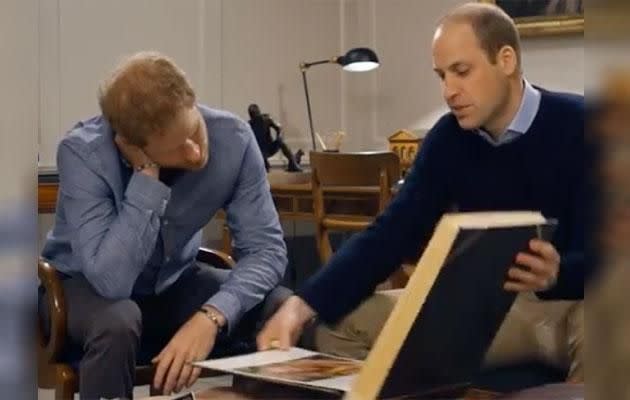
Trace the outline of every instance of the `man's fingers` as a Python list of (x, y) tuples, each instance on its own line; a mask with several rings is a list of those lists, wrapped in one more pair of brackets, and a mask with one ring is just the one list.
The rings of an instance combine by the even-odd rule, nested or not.
[(531, 272), (525, 271), (523, 269), (516, 267), (511, 267), (508, 273), (510, 280), (527, 285), (531, 288), (543, 288), (547, 283), (546, 278), (541, 277)]
[(128, 145), (128, 143), (124, 137), (118, 134), (117, 133), (114, 137), (115, 144), (116, 144), (119, 146), (123, 146)]
[(193, 163), (198, 162), (201, 157), (201, 149), (199, 145), (189, 138), (186, 143), (185, 150), (185, 154), (188, 161)]
[(548, 275), (549, 273), (548, 268), (542, 258), (529, 254), (521, 252), (516, 256), (516, 261), (519, 265), (527, 267), (531, 269), (535, 273), (542, 273)]
[(299, 330), (294, 326), (290, 325), (281, 330), (279, 342), (276, 346), (283, 350), (289, 350), (294, 344), (294, 338), (296, 341), (299, 336)]
[(257, 347), (258, 351), (265, 351), (269, 350), (270, 346), (270, 339), (269, 341), (266, 337), (258, 336), (257, 339)]
[(201, 372), (201, 368), (197, 367), (193, 367), (190, 376), (186, 385), (188, 387), (192, 386), (196, 381), (199, 377)]
[(190, 365), (190, 361), (186, 362), (183, 366), (175, 387), (175, 392), (179, 392), (184, 388), (182, 387), (186, 386), (191, 375), (193, 367)]
[(171, 351), (167, 351), (162, 353), (158, 356), (160, 359), (157, 366), (154, 378), (153, 386), (157, 389), (161, 389), (163, 384), (164, 377), (173, 359), (173, 354)]
[(184, 363), (184, 354), (180, 353), (176, 354), (170, 367), (164, 385), (164, 394), (170, 394), (174, 388), (180, 374), (182, 370)]
[(546, 260), (552, 261), (555, 263), (560, 263), (560, 256), (554, 246), (549, 242), (537, 239), (532, 239), (530, 242), (530, 249), (535, 252), (539, 254)]
[(264, 351), (274, 349), (288, 350), (294, 345), (295, 329), (287, 326), (282, 328), (277, 327), (278, 322), (272, 322), (266, 326), (257, 338), (257, 346), (259, 351)]
[(276, 313), (267, 323), (257, 338), (257, 345), (259, 350), (263, 351), (274, 347), (287, 350), (293, 346), (299, 339), (303, 326), (303, 321), (307, 321), (310, 314), (314, 314), (314, 311), (297, 296), (292, 296), (287, 300)]
[(528, 286), (523, 284), (514, 282), (513, 281), (509, 281), (504, 284), (504, 290), (508, 291), (517, 292), (529, 291), (530, 289)]
[(277, 338), (276, 334), (277, 330), (276, 328), (277, 320), (273, 319), (268, 321), (262, 330), (259, 334), (256, 339), (257, 343), (257, 347), (259, 351), (264, 351), (268, 350), (272, 348), (272, 342)]
[(168, 348), (168, 346), (163, 349), (162, 350), (158, 355), (153, 358), (151, 362), (154, 364), (159, 362), (163, 356), (165, 352)]

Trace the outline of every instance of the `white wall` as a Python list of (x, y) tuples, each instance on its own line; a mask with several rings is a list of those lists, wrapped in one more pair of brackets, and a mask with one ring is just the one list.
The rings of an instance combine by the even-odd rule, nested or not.
[[(348, 133), (344, 150), (384, 149), (387, 136), (400, 128), (427, 130), (444, 110), (437, 81), (431, 69), (430, 47), (435, 21), (450, 8), (463, 2), (459, 0), (180, 0), (39, 0), (39, 67), (41, 160), (43, 165), (53, 165), (57, 141), (75, 121), (97, 112), (96, 87), (122, 56), (141, 49), (156, 49), (171, 55), (189, 75), (198, 92), (200, 100), (212, 106), (226, 108), (245, 117), (248, 103), (257, 102), (283, 125), (288, 142), (294, 149), (310, 147), (305, 102), (298, 64), (341, 54), (350, 47), (367, 46), (376, 49), (383, 67), (367, 73), (348, 73), (333, 65), (316, 66), (308, 71), (315, 130), (323, 133), (341, 128)], [(579, 37), (523, 38), (524, 65), (527, 76), (532, 82), (554, 89), (583, 92), (584, 80), (583, 38)]]
[(571, 36), (567, 37), (543, 38), (524, 38), (522, 44), (524, 73), (531, 82), (553, 90), (566, 91), (578, 93), (584, 93), (585, 66), (584, 49), (584, 39), (580, 36)]
[[(72, 124), (97, 112), (96, 91), (98, 84), (122, 57), (142, 49), (155, 49), (172, 56), (187, 73), (196, 89), (200, 100), (210, 106), (226, 108), (246, 118), (246, 107), (252, 102), (258, 102), (264, 111), (271, 113), (285, 126), (288, 142), (297, 148), (308, 146), (304, 97), (298, 65), (301, 60), (330, 57), (338, 53), (340, 37), (340, 0), (334, 0), (116, 0), (106, 1), (88, 0), (39, 0), (41, 87), (41, 165), (54, 165), (56, 145), (64, 133)], [(340, 127), (339, 71), (322, 68), (309, 75), (318, 129), (331, 130)]]
[[(42, 49), (41, 53), (42, 115), (41, 129), (42, 133), (41, 162), (45, 165), (53, 165), (56, 144), (65, 131), (80, 119), (88, 117), (97, 112), (96, 92), (98, 84), (124, 55), (143, 49), (154, 49), (162, 51), (173, 57), (186, 71), (194, 84), (203, 81), (209, 85), (219, 86), (220, 80), (212, 68), (204, 69), (204, 54), (217, 52), (216, 42), (203, 40), (205, 23), (211, 26), (221, 20), (218, 14), (207, 22), (201, 16), (207, 10), (215, 9), (218, 2), (209, 1), (181, 0), (176, 2), (165, 0), (111, 0), (106, 1), (54, 0), (40, 0), (40, 18)], [(203, 86), (200, 93), (206, 94)]]
[[(29, 64), (34, 70), (24, 69), (20, 73), (34, 85), (35, 97), (23, 94), (20, 110), (31, 112), (34, 132), (40, 131), (40, 166), (54, 166), (57, 142), (75, 122), (98, 112), (96, 93), (98, 84), (123, 56), (145, 49), (159, 50), (173, 57), (189, 76), (201, 102), (235, 112), (245, 118), (248, 104), (256, 102), (284, 126), (288, 144), (294, 148), (310, 149), (305, 102), (298, 62), (329, 58), (339, 54), (341, 35), (341, 0), (335, 0), (78, 0), (28, 0), (32, 9), (30, 21), (20, 20), (22, 30), (31, 29), (32, 43), (26, 43), (22, 31), (10, 36), (12, 45), (34, 49), (35, 60)], [(333, 66), (322, 66), (309, 72), (309, 84), (317, 129), (323, 132), (338, 129), (341, 125), (340, 69)], [(40, 241), (52, 223), (51, 216), (40, 216)], [(9, 7), (25, 9), (21, 2), (14, 0)], [(10, 103), (12, 97), (0, 92), (0, 97)]]
[[(368, 43), (376, 49), (382, 61), (382, 66), (372, 74), (368, 83), (361, 77), (347, 75), (346, 106), (344, 120), (350, 136), (361, 136), (362, 140), (352, 141), (353, 148), (366, 150), (385, 147), (387, 136), (402, 128), (420, 131), (428, 130), (446, 110), (440, 96), (439, 83), (432, 70), (431, 61), (431, 42), (436, 21), (449, 9), (464, 2), (460, 0), (422, 1), (414, 0), (347, 0), (346, 4), (347, 44)], [(584, 93), (584, 39), (580, 36), (564, 37), (522, 38), (524, 70), (527, 78), (533, 83), (552, 89)]]
[(0, 0), (0, 52), (2, 59), (0, 66), (0, 168), (2, 187), (0, 191), (0, 224), (2, 220), (2, 213), (9, 207), (23, 206), (24, 199), (33, 195), (35, 182), (36, 142), (38, 131), (38, 69), (38, 26), (32, 22), (37, 20), (37, 0)]
[[(2, 63), (0, 107), (8, 116), (0, 121), (3, 171), (7, 171), (18, 162), (31, 162), (29, 150), (14, 151), (7, 141), (18, 138), (23, 146), (34, 148), (33, 141), (39, 134), (41, 165), (54, 165), (57, 142), (67, 129), (78, 120), (97, 113), (96, 90), (98, 84), (123, 56), (142, 49), (156, 49), (171, 55), (190, 77), (201, 101), (211, 106), (226, 108), (246, 118), (246, 107), (255, 101), (284, 126), (287, 140), (292, 148), (310, 149), (307, 116), (298, 62), (319, 60), (342, 54), (349, 48), (363, 46), (374, 47), (382, 62), (381, 68), (367, 73), (348, 73), (333, 65), (319, 65), (308, 71), (315, 130), (323, 133), (341, 129), (348, 133), (343, 149), (347, 151), (383, 149), (390, 134), (401, 128), (423, 131), (429, 128), (445, 110), (440, 95), (438, 82), (431, 69), (430, 48), (435, 21), (450, 8), (463, 2), (459, 0), (44, 0), (1, 0), (0, 37), (3, 55), (10, 54), (13, 63)], [(584, 92), (584, 64), (583, 41), (581, 37), (523, 38), (524, 67), (527, 77), (533, 82), (552, 89)], [(48, 229), (52, 219), (40, 218), (42, 234)], [(16, 173), (3, 172), (3, 179), (16, 179)]]
[[(340, 43), (340, 0), (228, 0), (223, 2), (222, 59), (223, 70), (222, 74), (223, 88), (222, 106), (245, 117), (248, 104), (257, 102), (263, 111), (268, 112), (283, 125), (289, 146), (296, 148), (301, 147), (306, 149), (310, 147), (305, 99), (299, 65), (300, 61), (311, 61), (329, 58), (338, 54)], [(340, 100), (339, 92), (340, 80), (339, 68), (328, 65), (322, 65), (308, 71), (309, 90), (316, 129), (323, 132), (339, 128), (341, 123)]]

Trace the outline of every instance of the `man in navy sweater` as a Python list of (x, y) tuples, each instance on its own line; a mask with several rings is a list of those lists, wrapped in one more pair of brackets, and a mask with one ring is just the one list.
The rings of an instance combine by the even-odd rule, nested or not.
[(334, 331), (321, 325), (314, 336), (318, 350), (362, 358), (366, 356), (395, 303), (395, 294), (374, 293), (376, 286), (398, 268), (404, 260), (416, 256), (430, 237), (439, 218), (447, 211), (516, 210), (540, 210), (545, 216), (559, 220), (558, 229), (551, 243), (533, 239), (529, 252), (517, 254), (503, 288), (520, 293), (487, 354), (486, 366), (495, 366), (534, 358), (569, 370), (569, 380), (582, 381), (583, 306), (581, 301), (565, 301), (583, 299), (585, 278), (583, 221), (581, 214), (584, 207), (583, 162), (584, 96), (555, 93), (531, 86), (522, 76), (519, 38), (513, 20), (498, 7), (486, 4), (468, 3), (453, 10), (441, 20), (433, 38), (433, 68), (441, 82), (443, 97), (451, 111), (440, 119), (428, 133), (410, 174), (394, 200), (367, 230), (353, 237), (337, 252), (329, 263), (280, 308), (258, 337), (259, 349), (268, 349), (275, 340), (284, 349), (298, 340), (305, 325), (315, 316), (330, 326), (337, 323)]

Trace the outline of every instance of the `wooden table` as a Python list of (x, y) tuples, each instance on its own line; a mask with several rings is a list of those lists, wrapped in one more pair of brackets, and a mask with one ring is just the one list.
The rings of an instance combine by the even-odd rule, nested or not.
[(54, 168), (40, 168), (38, 172), (38, 213), (41, 214), (54, 213), (56, 205), (58, 190), (58, 174)]
[[(281, 393), (260, 392), (256, 395), (242, 391), (233, 387), (218, 387), (208, 389), (195, 394), (196, 400), (246, 400), (279, 399), (287, 399), (289, 398), (299, 400), (300, 398), (305, 399), (316, 399), (321, 397), (313, 397), (312, 393), (307, 394), (303, 397), (298, 397), (290, 393)], [(469, 389), (464, 396), (462, 400), (491, 400), (498, 399), (501, 395), (498, 393), (475, 389)]]
[[(196, 393), (197, 400), (206, 400), (227, 398), (237, 400), (278, 399), (340, 399), (339, 394), (329, 394), (322, 392), (276, 383), (271, 383), (240, 376), (233, 376), (232, 387), (224, 387), (212, 388)], [(462, 389), (450, 393), (459, 398), (463, 397), (464, 400), (483, 400), (498, 399), (499, 393), (475, 389), (464, 389), (462, 394)], [(415, 397), (403, 396), (399, 400), (413, 400)], [(396, 400), (397, 398), (389, 400)]]
[[(273, 199), (281, 219), (290, 220), (303, 220), (310, 221), (314, 220), (312, 194), (310, 181), (311, 177), (309, 172), (299, 173), (290, 173), (282, 171), (272, 171), (268, 175)], [(378, 188), (356, 186), (358, 187), (345, 187), (341, 189), (330, 189), (325, 192), (326, 207), (335, 215), (358, 215), (373, 216), (377, 214), (378, 208)], [(58, 189), (58, 176), (54, 170), (47, 170), (39, 173), (38, 194), (38, 212), (42, 214), (55, 212)], [(221, 211), (216, 217), (223, 218), (224, 216)]]
[[(195, 392), (195, 398), (198, 400), (267, 400), (306, 399), (310, 400), (319, 399), (326, 399), (326, 397), (311, 391), (306, 391), (301, 394), (297, 394), (293, 390), (288, 392), (276, 389), (265, 388), (253, 393), (249, 390), (231, 386), (225, 386), (223, 387), (215, 387), (208, 389)], [(469, 389), (464, 395), (463, 400), (492, 400), (499, 399), (501, 395), (498, 393), (475, 389)], [(148, 397), (146, 400), (165, 400), (171, 397), (163, 396)], [(404, 400), (411, 400), (409, 397)]]

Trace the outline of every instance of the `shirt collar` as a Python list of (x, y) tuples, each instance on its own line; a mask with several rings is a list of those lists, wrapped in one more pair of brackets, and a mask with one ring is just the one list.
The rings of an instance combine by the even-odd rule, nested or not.
[(525, 79), (523, 79), (524, 86), (522, 99), (518, 110), (512, 121), (511, 121), (503, 135), (496, 139), (486, 131), (480, 128), (476, 132), (489, 142), (496, 146), (510, 142), (528, 131), (532, 124), (538, 111), (540, 104), (541, 92), (535, 88)]

